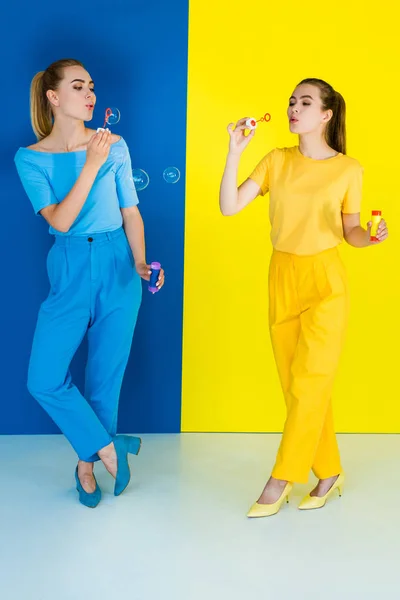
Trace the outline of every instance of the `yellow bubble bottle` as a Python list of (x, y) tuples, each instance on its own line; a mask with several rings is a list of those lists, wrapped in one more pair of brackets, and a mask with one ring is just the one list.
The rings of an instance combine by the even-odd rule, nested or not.
[(371, 219), (372, 223), (370, 235), (370, 240), (371, 242), (375, 242), (379, 241), (377, 237), (376, 238), (379, 224), (382, 218), (382, 214), (381, 211), (377, 211), (375, 210), (373, 211), (372, 212), (372, 217)]

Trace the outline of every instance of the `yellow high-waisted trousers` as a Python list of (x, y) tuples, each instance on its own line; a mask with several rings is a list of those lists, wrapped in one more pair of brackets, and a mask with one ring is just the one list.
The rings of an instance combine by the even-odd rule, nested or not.
[(270, 317), (270, 331), (274, 354), (287, 408), (287, 415), (282, 438), (272, 476), (277, 479), (303, 483), (307, 482), (310, 470), (321, 480), (341, 473), (340, 457), (334, 429), (331, 398), (334, 381), (344, 340), (348, 314), (348, 291), (346, 273), (337, 249), (333, 248), (313, 256), (300, 256), (274, 251), (272, 256), (269, 275)]

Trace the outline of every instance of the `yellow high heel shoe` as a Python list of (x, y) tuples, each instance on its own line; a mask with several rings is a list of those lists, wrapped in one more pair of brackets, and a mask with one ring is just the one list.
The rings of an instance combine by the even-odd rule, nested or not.
[(285, 487), (281, 495), (277, 501), (272, 504), (260, 504), (257, 502), (253, 504), (248, 513), (247, 517), (251, 518), (255, 518), (271, 516), (277, 513), (286, 499), (287, 503), (289, 502), (288, 497), (292, 489), (293, 484), (288, 482)]
[(343, 491), (344, 478), (344, 474), (342, 472), (332, 486), (325, 495), (321, 497), (308, 495), (303, 499), (298, 508), (301, 510), (309, 510), (313, 509), (322, 508), (325, 504), (329, 496), (338, 488), (339, 496), (341, 496)]

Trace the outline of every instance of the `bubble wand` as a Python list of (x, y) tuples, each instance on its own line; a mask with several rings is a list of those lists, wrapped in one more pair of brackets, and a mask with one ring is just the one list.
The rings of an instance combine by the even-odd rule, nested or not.
[(253, 130), (257, 128), (257, 123), (262, 122), (268, 122), (271, 120), (271, 116), (269, 113), (265, 113), (264, 116), (257, 120), (253, 118), (251, 118), (247, 119), (245, 124), (247, 129)]

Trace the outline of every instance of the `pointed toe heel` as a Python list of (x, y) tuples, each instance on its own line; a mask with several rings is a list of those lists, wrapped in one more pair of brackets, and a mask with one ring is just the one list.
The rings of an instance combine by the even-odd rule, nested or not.
[(342, 472), (332, 486), (325, 495), (321, 497), (308, 495), (304, 498), (298, 507), (299, 510), (309, 510), (318, 509), (324, 507), (328, 499), (333, 493), (337, 489), (340, 498), (343, 492), (344, 480), (344, 475)]
[(257, 502), (252, 506), (247, 514), (247, 518), (258, 518), (272, 516), (278, 513), (282, 505), (285, 501), (289, 504), (289, 496), (293, 486), (292, 484), (288, 482), (285, 487), (280, 497), (275, 503), (271, 504), (261, 504)]

